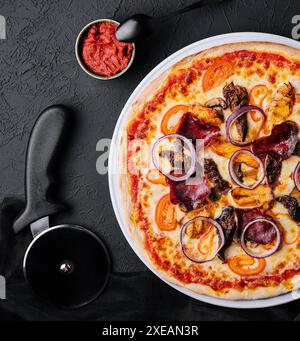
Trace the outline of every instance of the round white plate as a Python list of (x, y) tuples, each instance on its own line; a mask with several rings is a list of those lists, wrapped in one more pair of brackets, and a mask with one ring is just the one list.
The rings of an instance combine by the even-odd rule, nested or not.
[(228, 43), (255, 41), (261, 41), (277, 43), (300, 49), (300, 42), (280, 36), (263, 33), (242, 32), (240, 33), (233, 33), (215, 36), (194, 43), (178, 51), (167, 58), (152, 70), (141, 82), (136, 88), (125, 105), (117, 122), (112, 140), (109, 158), (108, 171), (110, 193), (113, 207), (118, 221), (122, 231), (128, 242), (138, 256), (150, 270), (172, 287), (181, 292), (200, 301), (220, 306), (234, 308), (261, 308), (273, 306), (286, 303), (296, 299), (300, 297), (300, 295), (292, 292), (271, 298), (255, 300), (239, 300), (235, 301), (222, 299), (195, 293), (189, 290), (163, 280), (158, 272), (149, 262), (144, 256), (142, 256), (132, 241), (126, 224), (124, 218), (123, 206), (120, 200), (120, 195), (118, 171), (118, 153), (120, 142), (120, 133), (127, 120), (132, 105), (139, 95), (152, 80), (176, 63), (188, 56), (216, 46)]

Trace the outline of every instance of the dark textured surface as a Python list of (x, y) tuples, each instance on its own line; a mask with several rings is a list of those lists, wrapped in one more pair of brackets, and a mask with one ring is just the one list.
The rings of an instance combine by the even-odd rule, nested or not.
[(135, 0), (72, 0), (0, 0), (0, 14), (7, 18), (7, 40), (0, 40), (0, 202), (5, 196), (23, 195), (23, 187), (25, 151), (30, 130), (39, 113), (47, 106), (56, 103), (62, 103), (73, 108), (74, 122), (70, 141), (61, 164), (57, 165), (61, 181), (57, 190), (57, 196), (72, 208), (55, 219), (55, 223), (69, 222), (85, 225), (98, 233), (108, 246), (113, 259), (114, 271), (125, 272), (144, 270), (144, 266), (129, 247), (119, 228), (112, 209), (108, 189), (107, 177), (96, 174), (96, 160), (100, 154), (96, 152), (97, 141), (101, 138), (111, 138), (114, 126), (122, 108), (132, 91), (146, 74), (157, 64), (172, 53), (185, 46), (200, 39), (223, 33), (245, 31), (257, 31), (273, 33), (291, 37), (291, 20), (293, 16), (300, 13), (300, 0), (230, 0), (216, 7), (203, 9), (175, 19), (173, 25), (163, 30), (153, 38), (139, 44), (135, 63), (126, 75), (113, 81), (103, 82), (91, 78), (82, 71), (75, 60), (74, 45), (77, 34), (86, 23), (99, 18), (112, 18), (120, 20), (133, 13), (142, 12), (152, 15), (159, 15), (193, 2), (185, 0)]
[[(22, 280), (13, 284), (12, 289), (15, 294), (10, 297), (10, 305), (5, 316), (8, 319), (17, 319), (20, 315), (26, 321), (37, 320), (43, 321), (78, 320), (121, 321), (133, 320), (138, 321), (183, 321), (250, 321), (291, 320), (300, 321), (299, 306), (298, 302), (292, 303), (273, 308), (254, 310), (241, 310), (225, 308), (220, 308), (188, 298), (166, 285), (156, 277), (147, 272), (141, 272), (137, 273), (116, 273), (112, 275), (109, 283), (105, 291), (98, 299), (87, 306), (73, 311), (59, 309), (53, 306), (46, 304), (33, 296), (31, 291)], [(0, 308), (0, 318), (1, 316), (1, 306)], [(15, 313), (19, 315), (13, 315)]]

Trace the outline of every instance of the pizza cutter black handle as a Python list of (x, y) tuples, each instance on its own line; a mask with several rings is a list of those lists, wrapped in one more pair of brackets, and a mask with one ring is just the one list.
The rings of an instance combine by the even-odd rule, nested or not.
[(26, 205), (25, 209), (16, 220), (14, 223), (14, 231), (18, 232), (30, 224), (46, 216), (52, 215), (61, 211), (63, 207), (50, 199), (50, 188), (52, 183), (52, 179), (50, 171), (53, 164), (53, 160), (58, 147), (63, 137), (67, 123), (68, 111), (64, 106), (58, 105), (46, 108), (41, 114), (37, 120), (31, 133), (27, 149), (26, 164), (26, 182), (25, 186), (26, 196)]

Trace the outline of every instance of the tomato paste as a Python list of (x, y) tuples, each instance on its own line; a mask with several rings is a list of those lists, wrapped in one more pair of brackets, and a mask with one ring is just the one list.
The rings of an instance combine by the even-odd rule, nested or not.
[(110, 77), (125, 69), (130, 62), (133, 50), (133, 45), (129, 43), (124, 43), (119, 41), (115, 38), (115, 34), (117, 26), (116, 24), (109, 22), (101, 22), (95, 24), (90, 27), (83, 41), (82, 54), (83, 61), (88, 69), (94, 73), (106, 77)]

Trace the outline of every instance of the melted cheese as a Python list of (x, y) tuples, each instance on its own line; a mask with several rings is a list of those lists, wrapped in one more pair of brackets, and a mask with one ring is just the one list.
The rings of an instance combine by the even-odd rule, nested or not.
[(279, 197), (285, 195), (289, 195), (293, 190), (295, 186), (294, 184), (293, 177), (293, 173), (295, 168), (300, 160), (300, 158), (295, 156), (292, 156), (288, 159), (283, 161), (282, 163), (282, 167), (280, 175), (278, 179), (278, 184), (274, 189), (273, 194), (274, 192), (275, 197)]

